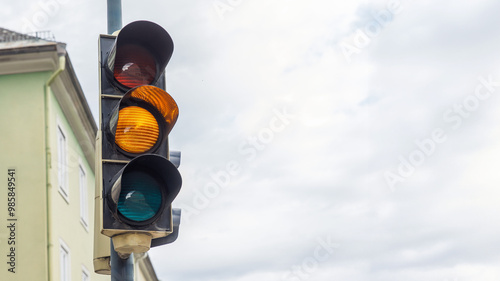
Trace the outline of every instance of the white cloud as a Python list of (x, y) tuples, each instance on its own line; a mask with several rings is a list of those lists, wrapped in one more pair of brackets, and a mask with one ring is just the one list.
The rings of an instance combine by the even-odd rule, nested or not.
[[(175, 204), (193, 207), (196, 196), (206, 196), (207, 186), (219, 185), (218, 195), (208, 199), (208, 204), (193, 214), (184, 208), (179, 240), (174, 243), (151, 251), (154, 266), (161, 279), (186, 280), (282, 280), (285, 274), (311, 256), (320, 238), (329, 237), (340, 246), (332, 257), (316, 266), (302, 280), (497, 280), (500, 273), (496, 265), (500, 259), (492, 246), (500, 229), (494, 219), (500, 212), (496, 202), (499, 179), (495, 170), (500, 150), (498, 143), (498, 89), (455, 129), (443, 117), (444, 113), (474, 93), (479, 77), (499, 76), (498, 2), (493, 1), (465, 2), (399, 1), (404, 8), (348, 61), (339, 46), (343, 41), (352, 43), (358, 30), (366, 27), (392, 1), (303, 1), (235, 1), (221, 19), (211, 1), (192, 1), (188, 3), (155, 2), (155, 6), (139, 6), (145, 3), (124, 2), (124, 23), (137, 19), (152, 19), (166, 28), (174, 39), (175, 51), (167, 69), (168, 90), (180, 105), (180, 119), (171, 134), (172, 147), (183, 152), (181, 170), (184, 186)], [(54, 31), (56, 38), (68, 43), (71, 59), (97, 120), (97, 35), (106, 31), (105, 8), (101, 2), (91, 1), (95, 6), (81, 2), (69, 4), (45, 26)], [(444, 129), (447, 139), (392, 192), (384, 178), (384, 171), (398, 169), (400, 155), (406, 157), (418, 148), (415, 142), (429, 137), (436, 128)], [(240, 169), (224, 187), (214, 179), (213, 174), (227, 171), (227, 164), (236, 161)], [(294, 116), (282, 130), (272, 130), (275, 111), (284, 109)], [(7, 29), (21, 30), (23, 21), (10, 15), (4, 20)]]

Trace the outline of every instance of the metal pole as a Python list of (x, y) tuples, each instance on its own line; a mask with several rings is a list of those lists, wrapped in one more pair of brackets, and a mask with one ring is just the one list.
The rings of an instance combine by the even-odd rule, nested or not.
[(107, 0), (107, 12), (108, 30), (108, 34), (111, 34), (116, 31), (121, 29), (122, 27), (122, 15), (121, 0)]
[(111, 244), (110, 255), (111, 277), (111, 281), (134, 281), (134, 269), (133, 256), (131, 255), (125, 259), (120, 258), (116, 251), (114, 250), (114, 246), (111, 238)]

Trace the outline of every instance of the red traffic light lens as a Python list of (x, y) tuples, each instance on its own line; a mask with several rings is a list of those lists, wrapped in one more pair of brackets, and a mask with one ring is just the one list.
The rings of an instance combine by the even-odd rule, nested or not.
[(120, 47), (120, 54), (115, 58), (113, 75), (118, 82), (124, 86), (131, 88), (142, 85), (146, 85), (152, 83), (156, 77), (157, 69), (156, 62), (152, 54), (144, 47), (138, 45), (129, 44)]

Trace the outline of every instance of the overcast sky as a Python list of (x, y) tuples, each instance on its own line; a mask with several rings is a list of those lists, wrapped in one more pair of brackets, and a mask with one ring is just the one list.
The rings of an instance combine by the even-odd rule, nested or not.
[[(163, 26), (174, 39), (175, 49), (167, 70), (167, 88), (180, 107), (180, 117), (170, 135), (171, 149), (182, 151), (183, 187), (173, 206), (183, 208), (180, 236), (175, 243), (152, 249), (150, 253), (157, 275), (163, 280), (196, 281), (331, 281), (435, 281), (498, 281), (500, 277), (500, 110), (500, 2), (493, 0), (462, 1), (396, 0), (369, 1), (199, 0), (183, 1), (123, 0), (123, 24), (140, 19), (151, 20)], [(98, 33), (106, 33), (106, 0), (63, 0), (3, 1), (0, 26), (17, 31), (51, 30), (58, 41), (67, 43), (67, 49), (94, 116), (98, 121), (97, 46)]]

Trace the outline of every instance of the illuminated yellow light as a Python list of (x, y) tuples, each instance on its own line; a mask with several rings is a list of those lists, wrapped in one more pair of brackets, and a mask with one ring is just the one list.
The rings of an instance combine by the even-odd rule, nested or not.
[(170, 132), (177, 120), (179, 112), (178, 107), (175, 101), (168, 93), (161, 89), (154, 86), (146, 85), (135, 88), (131, 93), (131, 97), (139, 99), (145, 101), (155, 107), (158, 111), (163, 117), (166, 123), (166, 135)]
[(131, 106), (120, 109), (116, 128), (115, 141), (118, 146), (125, 151), (131, 153), (143, 153), (151, 149), (157, 142), (159, 135), (159, 127), (156, 119), (149, 111), (141, 107), (135, 106)]

